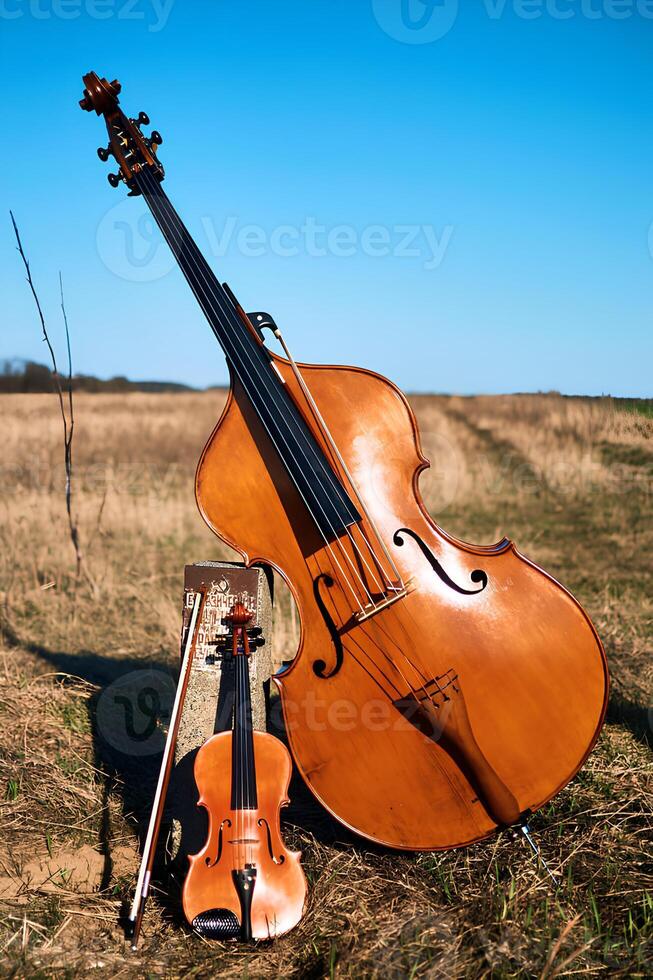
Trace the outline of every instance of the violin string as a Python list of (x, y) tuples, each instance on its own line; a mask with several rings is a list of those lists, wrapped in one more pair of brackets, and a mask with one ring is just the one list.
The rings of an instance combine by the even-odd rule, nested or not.
[(243, 869), (247, 862), (247, 817), (249, 802), (249, 762), (248, 758), (247, 719), (246, 690), (244, 672), (244, 666), (245, 660), (242, 648), (242, 628), (239, 624), (238, 631), (238, 663), (241, 681), (241, 726), (243, 769), (243, 796), (241, 802), (242, 809), (241, 813), (242, 835)]
[[(467, 807), (467, 798), (449, 769), (444, 765), (438, 754), (432, 754), (431, 759), (432, 763), (449, 785), (452, 793), (460, 802), (463, 806)], [(347, 650), (351, 657), (377, 685), (385, 696), (389, 699), (394, 707), (394, 700), (375, 676), (370, 672), (356, 655), (352, 651)], [(358, 646), (363, 654), (371, 661), (380, 673), (382, 677), (392, 685), (401, 697), (402, 693), (396, 685), (380, 668), (356, 639), (350, 634), (348, 640)], [(383, 652), (383, 648), (378, 644), (363, 630), (371, 641)], [(442, 688), (436, 680), (437, 689), (441, 692)], [(413, 696), (416, 697), (416, 692), (412, 691)], [(388, 613), (394, 612), (391, 608)], [(415, 621), (411, 613), (411, 618)], [(425, 692), (425, 688), (421, 685)]]
[(238, 772), (237, 776), (238, 794), (236, 801), (236, 871), (241, 868), (241, 813), (243, 788), (242, 763), (242, 740), (240, 718), (241, 688), (239, 670), (239, 662), (237, 656), (237, 640), (236, 627), (234, 623), (234, 633), (232, 648), (234, 660), (235, 688), (234, 717), (234, 736), (237, 747), (237, 764)]
[[(407, 693), (417, 696), (417, 690), (401, 668), (391, 657), (380, 643), (371, 636), (366, 628), (362, 628), (362, 632), (387, 661), (391, 667), (398, 673), (408, 689)], [(383, 671), (364, 648), (359, 641), (353, 638), (353, 641), (378, 669), (384, 678), (390, 682), (399, 694), (403, 694), (397, 686)], [(397, 643), (388, 637), (397, 648), (410, 667), (422, 678), (418, 685), (426, 694), (425, 685), (426, 679), (410, 660), (403, 652)]]
[[(251, 690), (251, 682), (249, 674), (249, 666), (248, 645), (246, 635), (247, 624), (243, 623), (241, 627), (242, 655), (243, 664), (242, 669), (245, 688), (246, 712), (245, 716), (246, 758), (246, 774), (247, 778), (248, 808), (246, 812), (247, 823), (246, 832), (246, 838), (252, 841), (252, 816), (254, 801), (252, 790), (255, 783), (255, 770), (251, 704), (250, 694)], [(252, 845), (249, 843), (249, 864), (253, 863)]]
[[(146, 169), (147, 178), (154, 190), (149, 192), (146, 198), (155, 218), (160, 225), (166, 210), (170, 213), (171, 220), (168, 226), (171, 236), (175, 238), (175, 220), (183, 229), (183, 225), (166, 195), (162, 193), (159, 185)], [(330, 529), (336, 537), (336, 541), (366, 596), (372, 608), (376, 605), (366, 583), (353, 564), (330, 519), (319, 500), (316, 501)], [(217, 305), (218, 310), (224, 315), (224, 308), (210, 281), (204, 273), (202, 266), (189, 251), (189, 258), (193, 259), (197, 272), (201, 274), (209, 290), (201, 290), (213, 308)], [(267, 378), (263, 376), (247, 350), (244, 346), (241, 353), (246, 357), (266, 392), (271, 394)], [(314, 522), (320, 531), (327, 546), (331, 551), (330, 545), (304, 495), (297, 486), (297, 488)], [(201, 306), (210, 322), (210, 317), (200, 295), (192, 282), (189, 278), (180, 261), (180, 266), (186, 277)], [(348, 526), (343, 521), (343, 531), (349, 538), (355, 550), (362, 554)], [(355, 591), (346, 576), (344, 577), (361, 612), (365, 611)], [(276, 440), (259, 414), (260, 419), (280, 456), (283, 457)], [(295, 463), (299, 462), (280, 430), (281, 438)], [(298, 447), (312, 472), (317, 474), (301, 445), (297, 442)], [(365, 541), (377, 565), (381, 564), (379, 558), (375, 555), (370, 543)], [(198, 253), (199, 257), (203, 259), (191, 237), (188, 234), (188, 241)], [(317, 458), (323, 470), (327, 474), (325, 461), (318, 456)], [(184, 241), (177, 236), (177, 245), (183, 247)], [(342, 566), (333, 556), (342, 574), (345, 575)], [(291, 414), (288, 418), (297, 425), (298, 424)], [(236, 359), (229, 353), (230, 360), (234, 363)], [(289, 423), (289, 436), (292, 434)]]
[(242, 722), (244, 749), (244, 790), (243, 828), (245, 863), (246, 865), (248, 857), (249, 819), (251, 802), (250, 785), (249, 733), (247, 729), (248, 722), (247, 699), (247, 678), (245, 673), (248, 669), (247, 664), (247, 659), (244, 652), (244, 645), (243, 634), (244, 628), (241, 624), (239, 631), (239, 637), (241, 648), (239, 656), (243, 691), (243, 718)]
[[(245, 650), (246, 648), (245, 668), (248, 673), (248, 684), (250, 711), (249, 712), (249, 724), (250, 728), (249, 741), (250, 749), (252, 757), (252, 771), (254, 791), (255, 793), (251, 801), (251, 808), (249, 813), (250, 825), (250, 830), (249, 834), (250, 840), (254, 840), (257, 835), (254, 832), (256, 809), (258, 806), (258, 789), (256, 785), (256, 777), (255, 737), (254, 733), (251, 700), (251, 686), (250, 665), (251, 659), (248, 642), (246, 638), (246, 625), (244, 629)], [(253, 864), (253, 845), (250, 845), (250, 860)]]
[[(162, 202), (167, 203), (169, 211), (172, 212), (172, 220), (168, 222), (168, 228), (173, 238), (175, 228), (174, 224), (175, 212), (167, 197), (161, 193), (160, 186), (149, 173), (145, 171), (149, 180), (155, 188), (156, 193), (148, 195), (147, 199), (153, 212), (155, 218), (160, 225), (164, 220), (164, 213), (163, 208), (158, 209), (158, 202)], [(343, 577), (359, 607), (360, 611), (364, 611), (359, 599), (354, 589), (346, 575), (328, 540), (322, 531), (319, 524), (316, 520), (311, 508), (303, 494), (299, 492), (314, 522), (318, 528), (325, 543), (326, 547), (335, 563), (343, 576)], [(200, 294), (186, 274), (186, 277), (202, 308), (210, 321), (206, 307), (202, 300), (203, 290)], [(371, 606), (375, 605), (363, 580), (354, 568), (354, 571), (370, 600)], [(337, 535), (336, 529), (333, 526), (328, 516), (317, 500), (317, 502), (331, 530)], [(378, 643), (374, 643), (395, 669), (399, 670), (396, 665)], [(351, 561), (340, 539), (336, 537), (336, 541), (351, 566)], [(413, 668), (419, 673), (415, 666), (401, 649), (397, 646), (402, 655)], [(261, 381), (265, 382), (253, 361), (249, 358), (250, 362)], [(278, 445), (268, 429), (268, 433), (277, 451), (280, 452)], [(285, 439), (283, 441), (293, 457), (294, 461), (297, 462), (297, 460)], [(177, 245), (183, 245), (182, 239), (177, 239)], [(196, 268), (201, 271), (196, 259), (194, 260)], [(204, 279), (210, 287), (210, 281), (207, 281), (206, 276), (202, 275)], [(176, 215), (176, 219), (181, 226), (181, 219)], [(210, 301), (211, 296), (206, 293), (206, 299)], [(414, 690), (405, 677), (404, 677), (410, 688)], [(348, 528), (343, 524), (344, 530), (348, 532)], [(156, 211), (154, 203), (155, 198), (157, 202)], [(192, 239), (188, 235), (188, 239), (192, 242)], [(374, 554), (373, 550), (370, 548), (371, 553)], [(163, 225), (161, 229), (165, 232)], [(184, 270), (180, 262), (180, 267)], [(220, 310), (220, 305), (218, 302), (218, 307)], [(399, 671), (403, 677), (403, 672)], [(246, 349), (243, 353), (247, 354)]]
[(249, 759), (249, 744), (247, 728), (247, 691), (245, 673), (247, 668), (245, 655), (242, 646), (242, 636), (243, 626), (239, 627), (239, 639), (241, 648), (239, 652), (242, 689), (242, 702), (243, 716), (242, 720), (244, 768), (243, 773), (244, 792), (243, 807), (243, 837), (244, 843), (243, 848), (245, 865), (247, 864), (248, 854), (248, 818), (250, 802)]
[[(354, 588), (351, 584), (332, 548), (303, 492), (297, 487), (298, 492), (308, 510), (310, 515), (334, 561), (350, 590), (361, 612), (363, 612), (364, 608)], [(199, 290), (186, 273), (180, 262), (180, 265), (200, 305), (210, 323), (210, 316), (206, 305), (203, 301), (204, 296), (210, 303), (210, 296)], [(159, 208), (159, 205), (154, 203), (155, 199), (158, 201), (167, 200), (167, 199), (154, 194), (148, 201), (155, 218), (162, 228), (165, 234), (163, 210)], [(263, 419), (259, 415), (260, 420), (264, 426), (273, 445), (282, 459), (283, 455), (278, 445), (277, 441)], [(334, 527), (319, 501), (316, 501), (336, 539), (336, 541), (342, 548), (342, 544), (338, 537), (338, 533)], [(294, 462), (298, 461), (292, 450), (282, 435), (282, 439)], [(174, 238), (174, 225), (168, 225), (170, 235)], [(236, 358), (231, 352), (228, 356), (235, 367)], [(178, 240), (177, 245), (183, 245), (183, 242)], [(257, 373), (261, 381), (263, 381), (259, 371)], [(195, 260), (195, 265), (199, 271), (198, 263)], [(350, 561), (349, 556), (345, 553), (345, 557)], [(361, 584), (365, 590), (364, 584), (361, 580)]]
[(239, 699), (238, 703), (239, 721), (238, 733), (239, 737), (240, 773), (241, 788), (239, 802), (239, 818), (240, 826), (238, 838), (239, 842), (239, 869), (243, 869), (246, 857), (244, 853), (244, 809), (246, 802), (246, 744), (244, 732), (244, 693), (239, 644), (240, 637), (238, 626), (234, 624), (235, 638), (234, 649), (236, 673), (239, 679)]
[(246, 848), (246, 826), (247, 786), (247, 743), (245, 727), (246, 721), (244, 678), (242, 668), (242, 653), (240, 649), (241, 631), (240, 624), (236, 628), (236, 637), (235, 650), (237, 658), (236, 665), (240, 683), (239, 714), (239, 728), (241, 753), (241, 797), (239, 803), (240, 829), (239, 838), (239, 847), (242, 858), (239, 864), (240, 870), (244, 869), (247, 857)]
[[(239, 694), (238, 678), (236, 669), (237, 663), (234, 658), (233, 662), (234, 678), (234, 694), (232, 718), (232, 786), (236, 785), (236, 797), (232, 798), (233, 820), (233, 827), (232, 834), (236, 843), (239, 837), (238, 818), (238, 811), (240, 788), (240, 772), (238, 760), (238, 726), (237, 709)], [(232, 868), (236, 871), (238, 866), (237, 843), (231, 846), (232, 858)], [(232, 653), (233, 651), (233, 637), (232, 639)]]

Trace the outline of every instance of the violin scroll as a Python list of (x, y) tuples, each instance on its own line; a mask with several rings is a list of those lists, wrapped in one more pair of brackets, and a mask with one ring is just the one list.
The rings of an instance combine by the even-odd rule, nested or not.
[(85, 87), (83, 96), (79, 103), (81, 108), (87, 111), (94, 111), (99, 115), (103, 115), (114, 110), (118, 104), (118, 95), (121, 90), (121, 84), (117, 79), (109, 83), (106, 78), (101, 78), (94, 72), (90, 72), (82, 77)]
[(235, 602), (230, 613), (226, 618), (234, 627), (242, 627), (249, 623), (253, 617), (244, 604), (245, 603), (240, 602)]

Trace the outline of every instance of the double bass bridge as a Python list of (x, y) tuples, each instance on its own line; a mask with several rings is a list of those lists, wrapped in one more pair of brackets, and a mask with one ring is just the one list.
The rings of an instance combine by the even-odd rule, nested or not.
[(416, 586), (412, 577), (404, 586), (391, 587), (380, 597), (378, 601), (374, 600), (355, 613), (352, 618), (353, 624), (357, 625), (371, 618), (380, 612), (388, 608), (415, 590)]

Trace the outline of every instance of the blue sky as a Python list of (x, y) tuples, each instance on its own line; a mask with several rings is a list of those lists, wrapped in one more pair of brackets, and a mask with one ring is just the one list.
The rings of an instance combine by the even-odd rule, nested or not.
[(4, 151), (1, 286), (4, 299), (0, 355), (47, 360), (13, 240), (7, 209), (15, 212), (58, 349), (63, 352), (57, 273), (63, 274), (76, 370), (107, 377), (162, 378), (202, 385), (226, 381), (225, 362), (189, 291), (148, 222), (143, 204), (110, 187), (95, 148), (106, 142), (103, 121), (78, 109), (82, 73), (91, 69), (122, 82), (121, 106), (131, 115), (145, 109), (162, 135), (167, 192), (219, 275), (228, 280), (246, 308), (273, 312), (298, 360), (360, 364), (383, 372), (409, 391), (496, 392), (548, 390), (587, 394), (651, 396), (653, 280), (653, 3), (648, 0), (307, 0), (275, 3), (247, 0), (0, 0)]

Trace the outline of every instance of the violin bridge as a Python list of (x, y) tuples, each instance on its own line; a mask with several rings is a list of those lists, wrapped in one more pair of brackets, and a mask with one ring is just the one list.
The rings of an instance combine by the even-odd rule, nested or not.
[(404, 587), (397, 590), (392, 589), (392, 594), (386, 593), (384, 598), (378, 602), (369, 603), (360, 610), (354, 614), (353, 619), (358, 624), (364, 622), (414, 591), (416, 587), (413, 579), (411, 578)]

